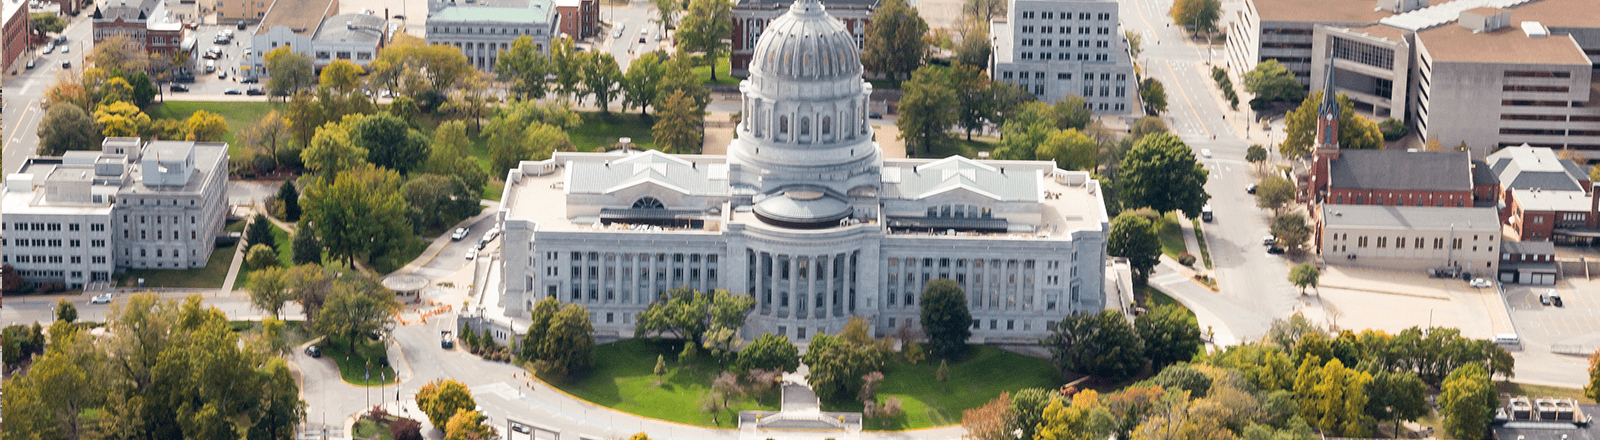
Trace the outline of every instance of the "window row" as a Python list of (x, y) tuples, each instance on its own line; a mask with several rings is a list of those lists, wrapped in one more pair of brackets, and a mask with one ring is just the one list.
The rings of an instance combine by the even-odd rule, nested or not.
[[(1035, 18), (1047, 20), (1057, 19), (1064, 20), (1072, 20), (1074, 16), (1074, 12), (1036, 11), (1019, 11), (1020, 18), (1025, 19), (1035, 19)], [(1076, 16), (1078, 20), (1095, 20), (1104, 21), (1111, 20), (1113, 14), (1105, 12), (1096, 13), (1086, 12), (1077, 12)]]

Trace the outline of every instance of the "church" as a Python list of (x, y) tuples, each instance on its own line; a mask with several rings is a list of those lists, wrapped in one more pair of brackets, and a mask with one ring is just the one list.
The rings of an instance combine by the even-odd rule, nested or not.
[(1057, 169), (1052, 161), (991, 161), (952, 157), (941, 159), (888, 159), (874, 140), (867, 109), (871, 86), (864, 81), (855, 37), (816, 0), (798, 0), (764, 30), (753, 51), (749, 77), (740, 84), (741, 115), (727, 155), (669, 155), (657, 151), (557, 153), (549, 160), (522, 162), (508, 174), (497, 221), (505, 240), (488, 276), (507, 316), (525, 318), (535, 301), (548, 297), (588, 307), (598, 337), (632, 338), (636, 315), (669, 289), (727, 290), (756, 300), (742, 333), (746, 339), (772, 332), (804, 344), (815, 334), (836, 333), (853, 317), (864, 317), (880, 335), (918, 326), (921, 289), (930, 281), (947, 277), (964, 288), (974, 320), (973, 341), (1031, 343), (1049, 334), (1061, 319), (1074, 313), (1095, 313), (1107, 308), (1106, 238), (1110, 227), (1099, 182), (1087, 172)]

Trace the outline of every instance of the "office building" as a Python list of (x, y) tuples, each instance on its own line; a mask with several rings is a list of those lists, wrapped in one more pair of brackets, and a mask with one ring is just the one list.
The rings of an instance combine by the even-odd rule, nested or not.
[(1083, 96), (1094, 113), (1114, 115), (1143, 115), (1138, 103), (1138, 86), (1127, 44), (1119, 27), (1117, 2), (1099, 0), (1046, 1), (1042, 0), (1012, 0), (1005, 18), (991, 22), (994, 64), (990, 70), (992, 78), (1020, 87), (1042, 101), (1054, 103), (1069, 95)]
[(510, 49), (512, 41), (521, 36), (529, 36), (539, 51), (548, 54), (548, 47), (558, 30), (559, 20), (555, 3), (549, 0), (450, 0), (446, 1), (430, 1), (430, 14), (426, 22), (426, 42), (431, 45), (441, 44), (458, 48), (466, 57), (470, 65), (484, 71), (494, 71), (500, 52)]

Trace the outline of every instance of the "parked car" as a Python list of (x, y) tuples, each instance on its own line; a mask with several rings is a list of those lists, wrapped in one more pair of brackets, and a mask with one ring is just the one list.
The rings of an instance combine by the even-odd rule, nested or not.
[(1265, 246), (1274, 246), (1276, 243), (1276, 238), (1271, 235), (1264, 236), (1262, 244)]
[(1277, 255), (1286, 253), (1284, 249), (1275, 245), (1271, 245), (1266, 248), (1268, 253), (1269, 254)]
[(39, 53), (44, 54), (49, 54), (53, 53), (55, 49), (55, 45), (53, 44), (47, 44), (44, 49), (44, 50)]
[(485, 238), (486, 239), (480, 239), (477, 243), (475, 247), (475, 249), (481, 250), (485, 248), (489, 241)]
[(242, 21), (237, 24), (237, 29), (241, 30), (245, 30), (246, 29), (246, 25), (247, 24)]
[(646, 44), (647, 42), (647, 37), (642, 36), (638, 38), (638, 43), (642, 44)]
[(1550, 303), (1556, 307), (1564, 307), (1562, 299), (1558, 291), (1554, 289), (1547, 289), (1546, 294), (1549, 297)]
[(1256, 194), (1258, 188), (1258, 184), (1251, 184), (1247, 186), (1246, 190), (1248, 194)]
[(183, 84), (175, 84), (177, 83), (169, 85), (169, 91), (175, 93), (181, 93), (190, 91), (189, 87)]
[(218, 79), (223, 80), (227, 79), (228, 75), (227, 71), (223, 71), (219, 72), (218, 77)]
[(406, 19), (406, 16), (402, 14), (397, 14), (393, 15), (394, 20), (395, 19), (402, 20)]
[(1211, 158), (1212, 156), (1212, 152), (1211, 150), (1207, 148), (1203, 148), (1202, 150), (1201, 148), (1201, 155), (1206, 158)]
[(63, 69), (68, 69), (72, 68), (72, 66), (71, 61), (63, 61), (61, 65)]
[(465, 255), (465, 259), (470, 260), (474, 260), (478, 254), (479, 249), (473, 248), (467, 251)]
[(1548, 294), (1542, 293), (1539, 296), (1539, 300), (1542, 305), (1546, 306), (1550, 306), (1552, 303), (1551, 299)]
[(66, 44), (68, 40), (65, 36), (59, 36), (53, 40), (55, 44), (60, 45)]
[(1473, 278), (1469, 283), (1470, 286), (1476, 288), (1486, 288), (1492, 286), (1491, 282), (1483, 278)]
[(191, 74), (181, 74), (174, 77), (173, 81), (179, 83), (195, 83), (195, 76)]
[(453, 349), (454, 343), (453, 332), (449, 330), (441, 330), (441, 347), (445, 349)]
[(239, 82), (243, 84), (254, 84), (259, 83), (259, 79), (255, 76), (248, 76), (242, 78)]
[(113, 293), (107, 292), (95, 296), (91, 298), (90, 303), (93, 304), (107, 304), (113, 301)]
[(61, 45), (61, 50), (60, 52), (64, 54), (69, 53), (70, 53), (70, 45)]
[(246, 95), (253, 96), (262, 96), (267, 95), (265, 91), (259, 88), (251, 88), (246, 91)]
[(1201, 213), (1201, 217), (1202, 221), (1209, 222), (1213, 221), (1214, 217), (1212, 208), (1209, 204), (1205, 204), (1202, 208)]
[(235, 88), (226, 88), (223, 93), (226, 95), (241, 95), (242, 93), (241, 91)]
[(487, 242), (487, 241), (491, 241), (495, 239), (500, 233), (500, 228), (496, 227), (489, 230), (485, 235), (483, 240)]
[(454, 232), (451, 237), (452, 241), (459, 241), (463, 239), (467, 236), (469, 232), (468, 228), (462, 227), (464, 228), (457, 228)]
[(869, 119), (882, 119), (882, 114), (875, 112), (873, 112), (868, 115)]
[(319, 347), (315, 345), (310, 345), (305, 350), (305, 354), (313, 358), (321, 358), (321, 352)]
[(35, 60), (28, 60), (26, 64), (26, 69), (33, 69), (37, 66)]

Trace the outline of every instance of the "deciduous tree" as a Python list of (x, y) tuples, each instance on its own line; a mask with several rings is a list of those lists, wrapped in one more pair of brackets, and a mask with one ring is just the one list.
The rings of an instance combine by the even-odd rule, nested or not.
[(742, 370), (762, 370), (788, 372), (793, 371), (799, 366), (799, 356), (797, 348), (791, 343), (787, 337), (768, 333), (764, 333), (748, 346), (738, 353), (738, 367)]
[(966, 294), (954, 280), (941, 278), (927, 283), (921, 296), (920, 324), (929, 337), (928, 348), (935, 355), (945, 359), (959, 359), (967, 350), (966, 342), (971, 337), (972, 318), (967, 306)]
[(642, 113), (648, 115), (649, 107), (657, 101), (658, 84), (665, 74), (666, 68), (662, 56), (659, 52), (651, 52), (642, 55), (638, 58), (632, 61), (621, 83), (622, 102), (623, 112), (635, 107), (640, 109)]
[(680, 51), (702, 53), (710, 68), (710, 81), (716, 82), (716, 69), (719, 55), (731, 48), (725, 40), (731, 37), (733, 28), (732, 3), (718, 0), (692, 0), (689, 4), (688, 10), (676, 35)]
[(535, 47), (531, 37), (524, 35), (513, 40), (510, 49), (499, 56), (495, 69), (501, 80), (511, 83), (510, 91), (520, 99), (530, 100), (544, 98), (548, 88), (548, 76), (550, 69), (550, 61), (539, 48)]
[(1204, 188), (1209, 173), (1197, 160), (1191, 149), (1176, 137), (1164, 133), (1144, 137), (1129, 152), (1118, 170), (1119, 191), (1125, 204), (1130, 207), (1149, 207), (1160, 213), (1181, 211), (1190, 218), (1198, 218), (1201, 208), (1210, 199)]
[(280, 148), (288, 148), (292, 134), (289, 125), (280, 112), (276, 110), (272, 110), (239, 133), (239, 139), (246, 145), (260, 150), (265, 154), (272, 158), (274, 163), (281, 165), (280, 156)]
[(1159, 371), (1168, 366), (1180, 362), (1187, 362), (1197, 354), (1203, 342), (1196, 318), (1188, 310), (1176, 305), (1168, 304), (1156, 307), (1135, 319), (1135, 326), (1145, 345), (1145, 356), (1152, 362), (1152, 370)]
[(337, 174), (345, 172), (365, 163), (369, 152), (352, 142), (348, 131), (339, 124), (331, 122), (317, 129), (315, 135), (301, 153), (303, 163), (323, 180), (333, 180)]
[(1367, 373), (1347, 368), (1337, 359), (1328, 360), (1325, 364), (1316, 356), (1308, 356), (1301, 364), (1295, 380), (1294, 390), (1300, 400), (1300, 415), (1308, 424), (1332, 435), (1361, 438), (1368, 435), (1370, 420), (1366, 417), (1365, 410), (1368, 398), (1365, 390), (1373, 378)]
[(695, 110), (694, 102), (681, 91), (673, 91), (670, 95), (666, 96), (657, 107), (656, 121), (651, 129), (655, 143), (664, 152), (678, 154), (696, 152), (700, 150), (701, 139), (699, 126), (704, 117)]
[(1308, 262), (1297, 265), (1292, 269), (1289, 278), (1292, 284), (1299, 288), (1301, 295), (1304, 295), (1307, 288), (1317, 286), (1320, 275), (1320, 270), (1313, 264)]
[[(933, 149), (944, 145), (952, 139), (947, 130), (956, 123), (960, 102), (950, 82), (950, 77), (946, 69), (938, 66), (925, 66), (910, 74), (910, 80), (902, 84), (903, 96), (898, 108), (900, 116), (895, 123), (906, 143), (907, 153), (913, 153), (919, 149), (924, 153), (931, 153)], [(890, 3), (897, 3), (901, 0), (886, 0)]]
[[(623, 75), (614, 57), (610, 53), (590, 52), (583, 66), (583, 82), (584, 93), (594, 98), (596, 103), (601, 109), (602, 113), (609, 113), (609, 104), (618, 95)], [(731, 17), (727, 24), (731, 27)], [(730, 3), (722, 2), (725, 6)]]
[(1467, 364), (1455, 369), (1444, 381), (1438, 400), (1441, 407), (1440, 412), (1444, 419), (1444, 429), (1453, 439), (1479, 439), (1485, 436), (1498, 403), (1498, 396), (1489, 376), (1482, 367), (1476, 364)]
[(1003, 390), (1000, 395), (979, 407), (963, 411), (962, 426), (966, 431), (963, 439), (974, 440), (1014, 440), (1013, 432), (1010, 428), (1010, 422), (1013, 417), (1010, 393)]
[(1270, 231), (1275, 238), (1278, 245), (1282, 248), (1292, 250), (1297, 249), (1305, 243), (1310, 236), (1311, 230), (1302, 214), (1295, 212), (1288, 212), (1275, 215), (1272, 220)]
[(452, 379), (432, 381), (425, 385), (417, 392), (415, 399), (420, 410), (426, 415), (433, 426), (447, 426), (448, 421), (459, 411), (472, 411), (477, 405), (468, 388), (463, 384)]
[(39, 142), (38, 154), (45, 156), (59, 156), (70, 150), (90, 149), (98, 145), (95, 123), (83, 109), (71, 103), (55, 103), (49, 110), (38, 126)]
[(202, 110), (194, 113), (187, 120), (188, 140), (200, 142), (221, 142), (223, 138), (229, 131), (226, 120), (220, 115)]
[(445, 440), (476, 440), (493, 439), (498, 437), (497, 431), (488, 422), (487, 418), (480, 411), (461, 409), (451, 417), (445, 426)]
[(405, 214), (406, 204), (400, 192), (401, 179), (398, 173), (366, 164), (338, 175), (332, 182), (320, 180), (307, 190), (305, 198), (306, 216), (317, 229), (317, 234), (332, 256), (351, 264), (358, 255), (376, 261), (388, 251), (396, 248), (401, 241), (411, 236), (411, 226)]
[(120, 34), (110, 34), (95, 43), (90, 59), (94, 66), (105, 71), (121, 71), (125, 72), (142, 71), (149, 65), (149, 58), (144, 51), (142, 42), (136, 42), (127, 36)]
[(1177, 0), (1172, 6), (1169, 14), (1176, 24), (1188, 28), (1197, 33), (1209, 33), (1215, 31), (1216, 24), (1220, 16), (1220, 9), (1221, 5), (1219, 0)]
[[(119, 101), (105, 102), (97, 107), (94, 113), (95, 123), (101, 127), (101, 135), (107, 137), (127, 137), (136, 136), (150, 125), (150, 117), (130, 103)], [(205, 111), (195, 113), (196, 117)]]
[(710, 294), (686, 288), (672, 289), (662, 296), (661, 300), (650, 303), (636, 318), (636, 335), (655, 335), (672, 334), (698, 344), (703, 341), (704, 334), (712, 328), (741, 328), (749, 311), (753, 308), (755, 301), (750, 295), (734, 294), (724, 290), (718, 290)]
[(309, 57), (294, 52), (290, 46), (284, 45), (267, 52), (263, 58), (269, 77), (266, 86), (267, 91), (271, 96), (286, 95), (291, 95), (305, 89), (312, 87), (316, 79), (312, 63)]
[(928, 44), (922, 40), (928, 32), (928, 26), (915, 8), (909, 6), (902, 0), (885, 0), (874, 10), (866, 30), (865, 41), (860, 59), (867, 70), (883, 74), (897, 84), (922, 66), (928, 52)]
[(1167, 95), (1163, 84), (1156, 79), (1147, 77), (1139, 83), (1141, 98), (1144, 102), (1145, 107), (1151, 112), (1157, 114), (1165, 113), (1167, 109)]
[(1584, 388), (1584, 395), (1590, 399), (1600, 401), (1600, 350), (1597, 350), (1595, 354), (1592, 354), (1589, 358), (1590, 365), (1588, 369), (1589, 378), (1589, 382)]
[(551, 318), (549, 330), (545, 335), (541, 352), (544, 358), (540, 364), (541, 371), (556, 377), (570, 377), (584, 372), (593, 363), (595, 343), (588, 310), (581, 304), (568, 304)]
[(279, 262), (277, 253), (273, 248), (263, 245), (258, 244), (250, 247), (246, 255), (246, 266), (247, 270), (259, 270), (278, 266)]
[(1295, 75), (1274, 59), (1259, 63), (1254, 69), (1244, 75), (1243, 81), (1246, 91), (1257, 96), (1257, 99), (1265, 101), (1294, 101), (1303, 99), (1306, 92), (1305, 88), (1295, 79)]
[(1399, 432), (1399, 424), (1401, 420), (1415, 420), (1428, 414), (1426, 395), (1427, 387), (1413, 372), (1402, 372), (1380, 371), (1373, 378), (1366, 391), (1369, 397), (1365, 410), (1367, 416), (1377, 421), (1393, 420), (1395, 424), (1394, 432)]
[[(1279, 145), (1280, 153), (1287, 158), (1298, 158), (1311, 153), (1316, 130), (1316, 121), (1323, 96), (1323, 91), (1315, 91), (1306, 96), (1301, 105), (1285, 116), (1286, 136), (1283, 142)], [(1355, 113), (1353, 104), (1347, 96), (1341, 95), (1337, 97), (1340, 107), (1338, 131), (1338, 140), (1341, 148), (1354, 149), (1376, 149), (1382, 147), (1382, 135), (1376, 124)]]
[(1110, 234), (1107, 239), (1107, 255), (1127, 258), (1137, 280), (1141, 283), (1148, 279), (1150, 270), (1158, 263), (1161, 252), (1159, 238), (1153, 225), (1144, 217), (1125, 210), (1112, 221)]
[(62, 321), (70, 323), (75, 322), (78, 317), (77, 309), (72, 303), (63, 298), (56, 302), (54, 314), (57, 321)]
[(332, 340), (342, 340), (348, 344), (350, 352), (354, 352), (356, 344), (379, 338), (393, 322), (395, 311), (401, 306), (395, 298), (394, 292), (381, 286), (376, 280), (341, 280), (334, 283), (333, 288), (313, 322), (313, 327), (317, 332), (327, 336)]
[[(883, 353), (873, 344), (856, 342), (842, 332), (839, 336), (823, 334), (815, 335), (808, 345), (808, 352), (801, 358), (809, 369), (808, 382), (822, 400), (832, 402), (846, 400), (857, 395), (863, 384), (862, 378), (865, 374), (882, 368)], [(853, 317), (852, 322), (861, 319)]]
[(347, 118), (344, 124), (354, 147), (368, 152), (366, 160), (375, 165), (394, 170), (402, 174), (407, 174), (421, 166), (428, 156), (428, 138), (395, 115), (384, 113), (376, 113), (353, 121)]
[(1064, 370), (1101, 377), (1113, 381), (1122, 381), (1138, 373), (1144, 364), (1144, 342), (1119, 311), (1109, 310), (1098, 314), (1076, 314), (1063, 319), (1052, 334), (1040, 342), (1051, 351), (1053, 363)]
[(1051, 160), (1055, 162), (1057, 167), (1066, 170), (1090, 170), (1094, 168), (1097, 162), (1098, 145), (1095, 141), (1076, 129), (1053, 130), (1035, 150), (1035, 160)]
[(287, 271), (280, 267), (270, 267), (256, 271), (251, 274), (250, 295), (252, 305), (261, 310), (267, 312), (275, 318), (280, 317), (284, 303), (293, 297), (287, 288), (286, 279)]
[(1255, 195), (1258, 207), (1269, 209), (1277, 214), (1295, 200), (1296, 187), (1294, 183), (1282, 177), (1274, 175), (1262, 179), (1257, 187)]

